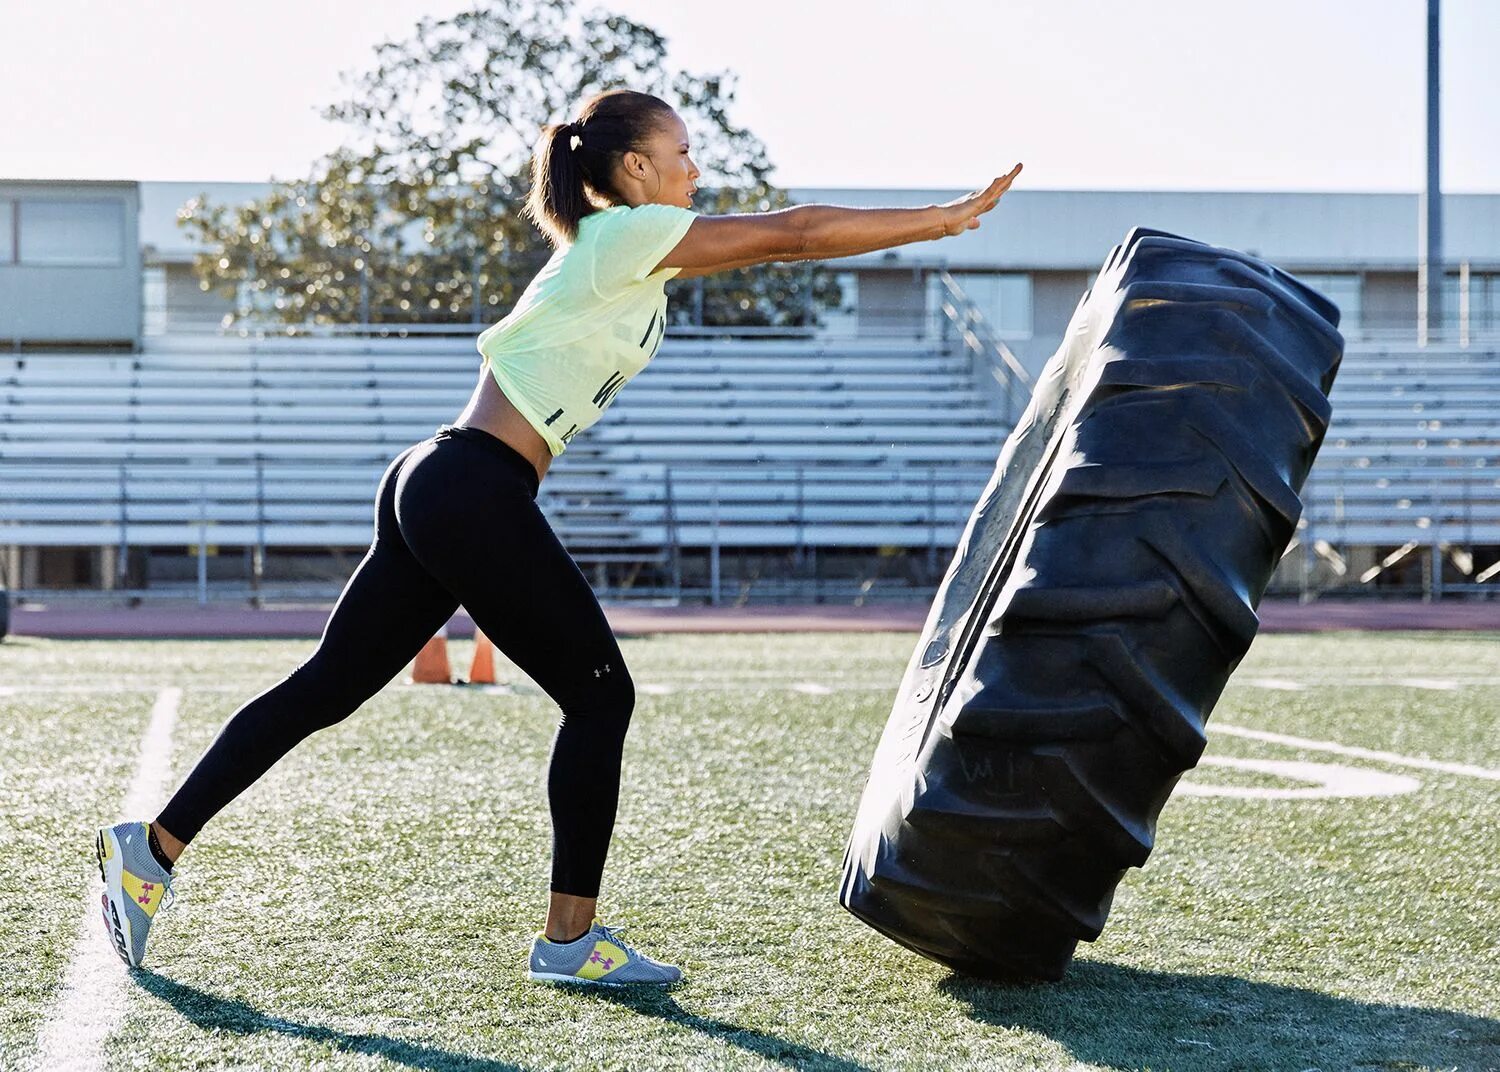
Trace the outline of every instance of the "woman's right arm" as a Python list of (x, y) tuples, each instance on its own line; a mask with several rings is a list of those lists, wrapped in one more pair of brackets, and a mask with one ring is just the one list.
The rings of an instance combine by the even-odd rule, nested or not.
[(995, 179), (988, 187), (946, 204), (909, 208), (855, 208), (818, 204), (795, 206), (775, 212), (699, 217), (656, 268), (679, 267), (678, 279), (774, 261), (824, 259), (876, 251), (923, 240), (933, 240), (979, 227), (978, 216), (992, 209), (1020, 171), (1020, 163), (1008, 174)]

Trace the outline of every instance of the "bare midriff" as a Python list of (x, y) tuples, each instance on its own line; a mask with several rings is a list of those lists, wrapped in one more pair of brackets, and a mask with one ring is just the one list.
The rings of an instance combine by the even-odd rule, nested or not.
[(508, 399), (486, 366), (481, 366), (479, 380), (465, 408), (453, 423), (457, 425), (479, 428), (495, 436), (518, 452), (536, 468), (539, 483), (551, 465), (552, 455), (547, 443)]

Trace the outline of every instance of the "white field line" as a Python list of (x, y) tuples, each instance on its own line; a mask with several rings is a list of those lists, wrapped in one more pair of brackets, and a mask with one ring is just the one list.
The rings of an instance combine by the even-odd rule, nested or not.
[(1351, 676), (1326, 675), (1308, 679), (1300, 683), (1306, 688), (1358, 687), (1365, 688), (1437, 688), (1444, 689), (1478, 687), (1493, 687), (1500, 684), (1500, 676), (1486, 676), (1454, 677), (1446, 679), (1417, 679), (1402, 677)]
[[(30, 684), (17, 686), (0, 686), (0, 695), (11, 696), (62, 693), (88, 693), (157, 692), (159, 687), (155, 684), (141, 683), (134, 684), (117, 680), (102, 680), (96, 683), (76, 683), (76, 679), (71, 682), (48, 683), (34, 682)], [(237, 689), (243, 686), (222, 686)], [(220, 686), (209, 686), (216, 689)]]
[(1185, 780), (1178, 783), (1177, 794), (1199, 797), (1230, 797), (1244, 799), (1312, 799), (1342, 797), (1375, 797), (1399, 795), (1417, 790), (1421, 785), (1415, 778), (1337, 764), (1299, 761), (1261, 760), (1232, 757), (1202, 756), (1198, 767), (1212, 766), (1256, 772), (1312, 784), (1293, 788), (1220, 785)]
[(818, 682), (804, 681), (794, 683), (789, 687), (794, 691), (812, 695), (829, 695), (835, 690), (827, 685)]
[(1500, 770), (1400, 755), (1395, 753), (1342, 745), (1335, 742), (1317, 740), (1261, 731), (1220, 723), (1212, 723), (1209, 733), (1224, 734), (1311, 751), (1320, 751), (1396, 765), (1463, 775), (1500, 782)]
[[(127, 970), (102, 931), (99, 885), (91, 867), (83, 917), (70, 958), (66, 980), (55, 1007), (41, 1031), (37, 1068), (84, 1070), (104, 1068), (103, 1045), (110, 1032), (122, 1022), (128, 1007)], [(145, 816), (158, 802), (169, 772), (171, 739), (183, 690), (171, 686), (158, 692), (140, 749), (135, 772), (121, 808), (121, 821)], [(78, 831), (80, 839), (91, 831)]]

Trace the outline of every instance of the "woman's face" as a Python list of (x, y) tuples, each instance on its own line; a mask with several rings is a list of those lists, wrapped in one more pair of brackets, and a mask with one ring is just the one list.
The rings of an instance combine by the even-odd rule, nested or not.
[(640, 179), (642, 203), (658, 203), (690, 208), (700, 172), (691, 159), (688, 132), (681, 118), (674, 112), (666, 121), (659, 125), (648, 143), (650, 150), (644, 176)]

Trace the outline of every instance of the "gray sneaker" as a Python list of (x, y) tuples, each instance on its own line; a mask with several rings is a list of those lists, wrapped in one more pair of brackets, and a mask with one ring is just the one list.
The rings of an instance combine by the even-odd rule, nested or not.
[(668, 986), (681, 980), (683, 974), (677, 967), (659, 962), (635, 950), (619, 937), (620, 928), (608, 928), (595, 919), (589, 931), (574, 942), (556, 943), (539, 934), (531, 949), (528, 977), (534, 981), (553, 983), (577, 983), (599, 985), (623, 985), (634, 984)]
[(127, 822), (98, 830), (96, 848), (104, 890), (101, 901), (104, 924), (112, 946), (128, 966), (138, 966), (142, 963), (147, 935), (156, 912), (163, 902), (163, 895), (169, 895), (165, 903), (170, 906), (175, 896), (172, 887), (172, 872), (163, 870), (150, 851), (148, 843), (148, 824), (141, 822)]

